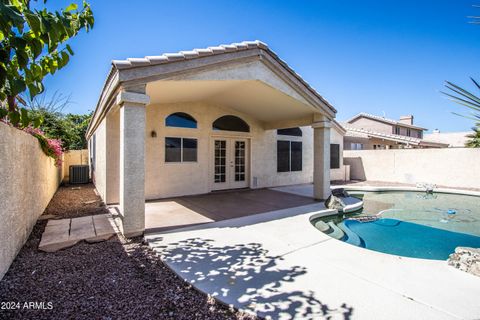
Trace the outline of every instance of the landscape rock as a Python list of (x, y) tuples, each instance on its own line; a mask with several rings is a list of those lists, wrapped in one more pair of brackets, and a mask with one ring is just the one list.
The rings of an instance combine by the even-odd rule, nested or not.
[(473, 274), (473, 275), (480, 276), (480, 248), (457, 247), (454, 253), (450, 255), (448, 261), (447, 259), (448, 264), (460, 270)]

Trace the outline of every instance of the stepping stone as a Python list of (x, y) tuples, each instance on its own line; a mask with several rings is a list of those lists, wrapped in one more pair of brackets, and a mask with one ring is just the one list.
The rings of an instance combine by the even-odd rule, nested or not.
[(89, 243), (94, 243), (107, 240), (113, 236), (116, 232), (114, 226), (114, 222), (110, 214), (104, 214), (100, 215), (88, 216), (70, 219), (49, 220), (44, 232), (39, 246), (39, 250), (47, 252), (54, 252), (65, 248), (70, 247), (83, 240)]
[(47, 252), (54, 252), (59, 250), (65, 248), (72, 246), (78, 242), (78, 241), (68, 239), (71, 238), (69, 234), (71, 219), (60, 219), (58, 220), (49, 220), (46, 227), (39, 245), (39, 250)]
[(113, 226), (114, 223), (109, 214), (103, 214), (101, 215), (96, 215), (92, 216), (93, 220), (93, 224), (95, 229), (95, 237), (85, 239), (87, 242), (92, 243), (108, 240), (110, 238), (116, 233)]
[(94, 238), (96, 236), (92, 216), (85, 216), (87, 217), (71, 218), (70, 234), (69, 241), (78, 241), (90, 238)]

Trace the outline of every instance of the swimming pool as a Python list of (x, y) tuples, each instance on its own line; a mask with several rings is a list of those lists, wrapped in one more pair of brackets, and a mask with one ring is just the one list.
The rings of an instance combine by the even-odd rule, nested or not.
[(312, 224), (321, 231), (335, 238), (360, 247), (385, 253), (417, 258), (441, 260), (446, 260), (451, 253), (459, 246), (472, 247), (480, 247), (480, 197), (445, 193), (438, 193), (428, 194), (424, 192), (400, 191), (369, 192), (361, 191), (349, 191), (350, 195), (363, 198), (364, 206), (362, 210), (352, 213), (322, 217), (312, 220)]

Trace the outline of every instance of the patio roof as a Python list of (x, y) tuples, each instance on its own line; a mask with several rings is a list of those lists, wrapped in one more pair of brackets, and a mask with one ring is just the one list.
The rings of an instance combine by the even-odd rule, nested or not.
[(260, 61), (287, 83), (298, 93), (303, 96), (310, 105), (318, 109), (318, 112), (324, 113), (328, 118), (333, 119), (336, 112), (335, 108), (326, 100), (299, 75), (285, 62), (263, 42), (257, 40), (210, 47), (188, 51), (181, 51), (177, 53), (168, 53), (157, 56), (147, 56), (143, 58), (130, 58), (123, 60), (113, 60), (111, 69), (108, 75), (87, 132), (88, 139), (115, 102), (114, 97), (122, 90), (130, 90), (135, 91), (144, 84), (172, 79), (177, 81), (179, 76), (203, 71), (209, 68), (215, 68), (223, 66), (228, 63), (233, 64), (246, 63), (254, 61)]

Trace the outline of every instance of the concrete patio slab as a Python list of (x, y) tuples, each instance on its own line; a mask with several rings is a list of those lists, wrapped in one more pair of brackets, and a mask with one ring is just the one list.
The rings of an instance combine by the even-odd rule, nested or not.
[(293, 318), (312, 319), (324, 318), (341, 319), (473, 319), (480, 317), (480, 306), (477, 301), (480, 294), (480, 278), (460, 271), (447, 265), (446, 261), (425, 260), (394, 256), (356, 247), (329, 237), (314, 228), (309, 221), (314, 216), (329, 214), (320, 202), (308, 205), (164, 232), (147, 235), (146, 239), (150, 245), (175, 272), (199, 289), (226, 303), (262, 316), (269, 316), (275, 319), (289, 319)]
[(307, 197), (284, 193), (266, 189), (259, 189), (257, 190), (243, 190), (218, 192), (200, 195), (173, 198), (155, 201), (148, 201), (145, 205), (146, 217), (146, 233), (169, 230), (182, 227), (206, 223), (256, 214), (280, 209), (289, 208), (315, 203), (313, 199)]
[(97, 242), (107, 240), (115, 234), (114, 223), (110, 215), (108, 214), (104, 214), (100, 215), (88, 216), (69, 219), (49, 220), (41, 239), (39, 246), (39, 250), (47, 252), (53, 252), (73, 246), (80, 241)]

